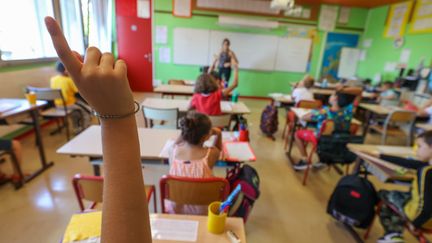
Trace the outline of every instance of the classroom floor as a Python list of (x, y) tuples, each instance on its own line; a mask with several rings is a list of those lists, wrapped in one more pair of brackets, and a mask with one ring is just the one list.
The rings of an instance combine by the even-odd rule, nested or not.
[[(285, 154), (280, 133), (283, 127), (285, 110), (279, 109), (279, 130), (276, 136), (276, 142), (264, 137), (259, 130), (259, 126), (261, 111), (268, 102), (264, 100), (241, 99), (253, 112), (247, 116), (250, 129), (251, 145), (254, 149), (258, 160), (250, 164), (257, 169), (261, 180), (261, 196), (257, 201), (246, 225), (247, 242), (252, 243), (275, 242), (294, 242), (298, 243), (319, 242), (338, 242), (349, 243), (355, 241), (345, 229), (326, 214), (326, 207), (329, 196), (340, 177), (334, 170), (323, 169), (311, 173), (306, 187), (301, 184), (303, 172), (294, 172)], [(71, 178), (77, 173), (92, 175), (92, 169), (86, 158), (61, 155), (54, 152), (67, 141), (64, 133), (49, 137), (49, 131), (55, 127), (47, 127), (43, 129), (45, 146), (48, 159), (56, 162), (54, 166), (16, 192), (11, 185), (0, 186), (0, 242), (27, 242), (38, 243), (59, 242), (72, 214), (79, 210), (78, 205), (71, 184)], [(32, 171), (39, 166), (39, 160), (36, 148), (34, 144), (34, 136), (29, 136), (21, 140), (24, 148), (24, 171)], [(146, 184), (158, 184), (159, 177), (168, 172), (168, 166), (157, 163), (150, 163), (145, 165), (144, 173)], [(383, 233), (380, 225), (376, 220), (368, 242), (374, 242)], [(137, 100), (140, 101), (155, 94), (135, 94)], [(367, 142), (378, 143), (378, 136), (367, 136)], [(216, 168), (216, 175), (223, 175), (225, 168)], [(143, 121), (140, 112), (137, 116), (139, 125), (143, 127)], [(410, 235), (406, 234), (406, 242), (416, 242)], [(3, 171), (11, 171), (8, 163), (2, 166)], [(372, 179), (378, 189), (384, 185)], [(403, 144), (403, 141), (392, 140), (392, 144)], [(151, 204), (150, 211), (154, 210)], [(297, 155), (295, 148), (293, 153)]]

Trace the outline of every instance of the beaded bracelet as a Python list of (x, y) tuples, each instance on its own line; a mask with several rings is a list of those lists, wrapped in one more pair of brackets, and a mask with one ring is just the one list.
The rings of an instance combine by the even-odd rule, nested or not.
[(122, 115), (106, 115), (100, 114), (95, 111), (93, 111), (93, 114), (97, 117), (103, 119), (119, 119), (124, 118), (137, 113), (140, 109), (140, 104), (136, 101), (134, 101), (135, 106), (136, 104), (136, 108), (133, 112)]

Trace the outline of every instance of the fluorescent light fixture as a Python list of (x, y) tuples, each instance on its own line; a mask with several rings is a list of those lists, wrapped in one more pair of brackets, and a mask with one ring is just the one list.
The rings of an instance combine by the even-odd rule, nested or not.
[(227, 16), (219, 16), (218, 20), (218, 24), (226, 26), (243, 27), (256, 28), (269, 29), (279, 28), (279, 23), (276, 21), (259, 20), (244, 18), (235, 17)]

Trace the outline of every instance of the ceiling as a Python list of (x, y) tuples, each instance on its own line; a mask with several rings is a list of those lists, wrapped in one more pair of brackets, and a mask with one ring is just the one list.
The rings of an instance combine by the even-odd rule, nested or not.
[(367, 8), (371, 8), (395, 3), (400, 2), (407, 1), (405, 0), (295, 0), (296, 4), (302, 5), (303, 4), (311, 5), (326, 4), (335, 4), (343, 6), (354, 7)]

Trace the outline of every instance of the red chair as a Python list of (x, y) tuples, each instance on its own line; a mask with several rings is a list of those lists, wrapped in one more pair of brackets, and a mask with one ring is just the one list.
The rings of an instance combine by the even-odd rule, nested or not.
[[(179, 205), (196, 205), (207, 206), (213, 202), (218, 201), (224, 201), (228, 195), (230, 188), (229, 183), (226, 179), (217, 177), (207, 178), (191, 178), (166, 175), (160, 179), (161, 203), (162, 213), (171, 213), (166, 211), (165, 198)], [(176, 214), (182, 214), (182, 212), (176, 212)]]
[[(295, 125), (296, 118), (295, 115), (292, 111), (288, 111), (287, 113), (286, 122), (284, 129), (282, 133), (282, 138), (284, 138), (284, 148), (286, 149), (289, 142), (290, 137), (289, 134), (291, 130), (292, 132)], [(319, 100), (300, 100), (296, 105), (295, 107), (299, 108), (314, 109), (318, 109), (322, 107), (322, 102)]]
[[(401, 214), (397, 208), (393, 205), (389, 203), (382, 200), (378, 203), (375, 215), (375, 217), (380, 214), (381, 209), (383, 205), (389, 206), (388, 207), (402, 218), (406, 221), (405, 222), (404, 226), (413, 236), (417, 238), (417, 240), (421, 243), (425, 243), (430, 242), (425, 238), (425, 234), (432, 234), (432, 229), (420, 228), (414, 226), (405, 216)], [(374, 222), (373, 220), (372, 222), (366, 231), (364, 237), (365, 241), (369, 236), (369, 234)]]
[[(88, 176), (77, 174), (73, 177), (72, 183), (78, 202), (81, 211), (83, 212), (87, 210), (93, 210), (98, 203), (102, 203), (103, 195), (103, 177), (99, 176)], [(155, 192), (155, 185), (145, 185), (146, 197), (149, 203), (152, 196), (153, 196), (154, 210), (155, 214), (157, 211), (157, 206)], [(84, 205), (84, 200), (92, 202), (91, 206), (86, 209)]]

